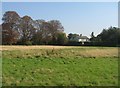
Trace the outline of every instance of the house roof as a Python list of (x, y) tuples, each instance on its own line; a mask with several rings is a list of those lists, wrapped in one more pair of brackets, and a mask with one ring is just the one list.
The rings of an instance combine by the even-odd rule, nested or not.
[(80, 36), (79, 39), (90, 39), (86, 36)]

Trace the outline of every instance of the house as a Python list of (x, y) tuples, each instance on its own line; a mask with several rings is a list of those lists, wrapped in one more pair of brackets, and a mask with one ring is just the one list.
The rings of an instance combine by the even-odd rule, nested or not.
[(89, 38), (86, 36), (84, 36), (80, 35), (79, 40), (77, 41), (82, 42), (83, 46), (84, 44), (84, 42), (90, 42)]
[(80, 36), (78, 41), (81, 42), (89, 42), (90, 41), (88, 37), (86, 36)]
[(83, 46), (85, 42), (90, 42), (89, 38), (86, 36), (82, 36), (82, 34), (78, 35), (80, 34), (71, 34), (73, 33), (69, 34), (68, 38), (69, 38), (70, 41), (79, 42), (83, 44)]

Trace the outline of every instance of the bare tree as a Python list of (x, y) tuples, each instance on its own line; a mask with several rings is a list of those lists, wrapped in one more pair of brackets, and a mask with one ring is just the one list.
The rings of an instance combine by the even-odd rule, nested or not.
[(14, 11), (7, 11), (3, 16), (2, 20), (3, 20), (4, 23), (13, 23), (17, 24), (19, 22), (20, 18), (20, 16)]
[(15, 30), (13, 28), (11, 23), (3, 23), (2, 26), (2, 44), (11, 44), (9, 45), (17, 43), (18, 37), (18, 32)]
[(35, 44), (42, 44), (43, 40), (43, 36), (42, 38), (44, 30), (43, 29), (43, 22), (44, 24), (45, 20), (40, 19), (42, 20), (35, 20), (34, 22), (34, 26), (36, 30), (34, 35), (32, 39), (32, 40), (34, 43)]
[(63, 33), (64, 32), (64, 28), (60, 22), (59, 20), (52, 20), (47, 22), (50, 24), (49, 30), (52, 37), (52, 42), (55, 43), (57, 41), (57, 37), (58, 33)]
[(35, 32), (35, 29), (33, 25), (33, 21), (31, 17), (27, 16), (23, 16), (25, 17), (21, 18), (21, 22), (19, 27), (20, 41), (24, 44), (25, 44), (31, 41), (32, 38)]
[(12, 44), (17, 42), (18, 38), (18, 30), (17, 32), (18, 27), (17, 29), (19, 23), (20, 17), (15, 11), (10, 11), (6, 12), (3, 16), (2, 21), (3, 19), (2, 30), (2, 35), (3, 39), (2, 37), (3, 44)]

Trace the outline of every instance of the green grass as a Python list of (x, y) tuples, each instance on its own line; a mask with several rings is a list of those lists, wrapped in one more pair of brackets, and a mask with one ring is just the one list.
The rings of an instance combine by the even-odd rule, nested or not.
[[(13, 85), (22, 86), (63, 86), (61, 85), (68, 86), (72, 85), (75, 86), (117, 86), (118, 84), (118, 63), (117, 52), (115, 52), (114, 48), (101, 48), (96, 47), (92, 48), (93, 47), (89, 48), (77, 47), (79, 48), (59, 49), (33, 49), (25, 51), (26, 50), (11, 50), (13, 51), (5, 50), (3, 52), (3, 63), (2, 61), (3, 69), (3, 86), (15, 86)], [(93, 52), (97, 51), (94, 54)], [(99, 53), (97, 54), (98, 51)]]

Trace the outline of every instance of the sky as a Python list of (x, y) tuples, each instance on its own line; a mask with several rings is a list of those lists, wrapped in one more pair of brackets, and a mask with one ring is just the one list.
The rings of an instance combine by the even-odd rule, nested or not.
[(2, 2), (2, 14), (3, 14), (7, 11), (15, 11), (22, 17), (26, 15), (31, 16), (33, 20), (42, 19), (47, 20), (45, 21), (54, 20), (59, 20), (62, 24), (64, 27), (64, 29), (65, 33), (69, 34), (70, 33), (75, 33), (85, 35), (89, 37), (92, 31), (93, 33), (94, 31), (95, 35), (96, 35), (100, 33), (103, 29), (103, 28), (107, 28), (111, 26), (113, 26), (117, 27), (118, 25), (118, 3), (116, 2)]
[(0, 0), (3, 2), (119, 2), (119, 0)]

